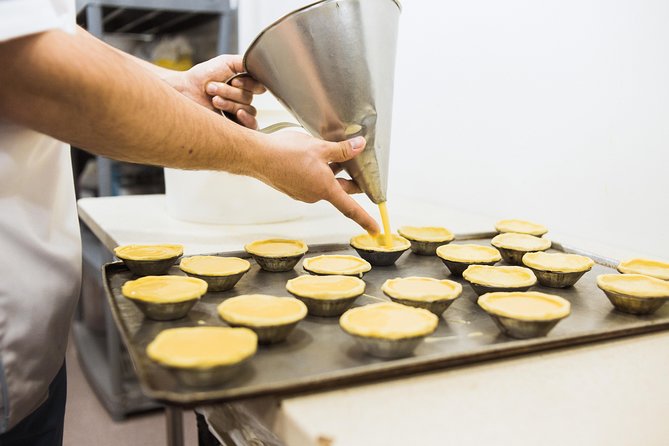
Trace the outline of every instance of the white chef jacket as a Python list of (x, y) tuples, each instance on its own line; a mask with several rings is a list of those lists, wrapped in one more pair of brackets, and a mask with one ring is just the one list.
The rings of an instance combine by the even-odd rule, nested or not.
[[(79, 292), (81, 271), (81, 248), (69, 148), (66, 144), (24, 127), (0, 120), (0, 253), (2, 260), (0, 267), (0, 433), (6, 432), (41, 405), (47, 396), (49, 385), (63, 363), (69, 329)], [(74, 0), (0, 0), (0, 44), (15, 38), (54, 29), (75, 33)]]

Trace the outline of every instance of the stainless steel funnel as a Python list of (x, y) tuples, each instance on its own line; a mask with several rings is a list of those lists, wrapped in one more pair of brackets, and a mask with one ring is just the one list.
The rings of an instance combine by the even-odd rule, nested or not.
[(323, 0), (290, 13), (268, 27), (258, 35), (245, 53), (244, 66), (249, 75), (264, 84), (310, 133), (329, 141), (340, 141), (358, 135), (365, 136), (367, 143), (364, 152), (354, 159), (345, 163), (344, 168), (374, 203), (386, 202), (396, 44), (400, 4), (394, 0)]

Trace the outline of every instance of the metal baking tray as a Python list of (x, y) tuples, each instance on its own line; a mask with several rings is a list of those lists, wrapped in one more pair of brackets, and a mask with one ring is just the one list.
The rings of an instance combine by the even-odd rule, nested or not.
[[(216, 306), (226, 298), (241, 294), (260, 293), (288, 296), (285, 286), (286, 281), (303, 273), (300, 262), (293, 271), (282, 273), (263, 272), (245, 252), (230, 252), (225, 254), (249, 259), (253, 266), (232, 291), (206, 294), (182, 320), (158, 322), (146, 319), (133, 303), (123, 297), (120, 291), (122, 284), (134, 277), (121, 262), (106, 264), (103, 269), (104, 281), (113, 316), (132, 360), (144, 393), (148, 396), (172, 405), (191, 406), (205, 403), (231, 401), (251, 397), (323, 390), (337, 386), (471, 363), (669, 328), (669, 304), (650, 316), (635, 316), (615, 311), (603, 292), (596, 287), (597, 274), (615, 272), (616, 262), (566, 247), (554, 242), (552, 250), (589, 255), (597, 264), (573, 288), (553, 289), (537, 286), (532, 289), (560, 295), (572, 303), (572, 314), (562, 321), (545, 337), (523, 340), (512, 339), (501, 334), (489, 316), (475, 304), (473, 291), (464, 279), (451, 277), (439, 258), (404, 254), (395, 266), (374, 268), (363, 277), (367, 285), (366, 293), (356, 301), (355, 307), (387, 299), (379, 288), (388, 277), (426, 276), (456, 280), (463, 284), (463, 294), (442, 314), (438, 330), (417, 348), (412, 357), (389, 360), (373, 358), (359, 349), (352, 338), (340, 329), (337, 318), (306, 317), (284, 343), (268, 346), (260, 346), (257, 353), (237, 376), (223, 386), (214, 388), (192, 388), (181, 384), (171, 372), (152, 362), (145, 354), (146, 345), (162, 330), (173, 327), (204, 325), (225, 325), (216, 313)], [(326, 253), (356, 254), (349, 245), (312, 245), (306, 257)], [(468, 242), (488, 245), (493, 233), (460, 235), (454, 243)], [(169, 274), (183, 274), (177, 267), (173, 267)]]

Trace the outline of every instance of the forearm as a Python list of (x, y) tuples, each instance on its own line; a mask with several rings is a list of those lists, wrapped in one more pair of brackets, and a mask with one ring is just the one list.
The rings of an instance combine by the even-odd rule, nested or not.
[(263, 136), (236, 125), (189, 100), (137, 64), (89, 36), (71, 35), (58, 31), (52, 31), (0, 44), (0, 60), (11, 61), (0, 73), (0, 117), (24, 125), (100, 155), (133, 162), (191, 169), (216, 169), (257, 176), (258, 165), (263, 162)]

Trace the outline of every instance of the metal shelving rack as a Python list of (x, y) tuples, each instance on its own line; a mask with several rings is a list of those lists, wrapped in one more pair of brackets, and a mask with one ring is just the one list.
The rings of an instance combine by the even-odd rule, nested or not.
[[(79, 308), (74, 322), (73, 333), (81, 366), (90, 384), (113, 419), (119, 420), (130, 414), (160, 407), (156, 402), (145, 397), (140, 390), (126, 351), (121, 342), (104, 297), (100, 269), (103, 264), (112, 260), (112, 254), (102, 245), (82, 222), (83, 264), (83, 282)], [(144, 39), (183, 32), (213, 21), (218, 23), (217, 54), (234, 53), (237, 49), (237, 12), (227, 0), (77, 0), (77, 21), (92, 34), (102, 39), (109, 35), (121, 35)], [(97, 156), (98, 196), (114, 195), (113, 168), (115, 161)], [(91, 323), (91, 313), (95, 313), (93, 319), (97, 322)]]

